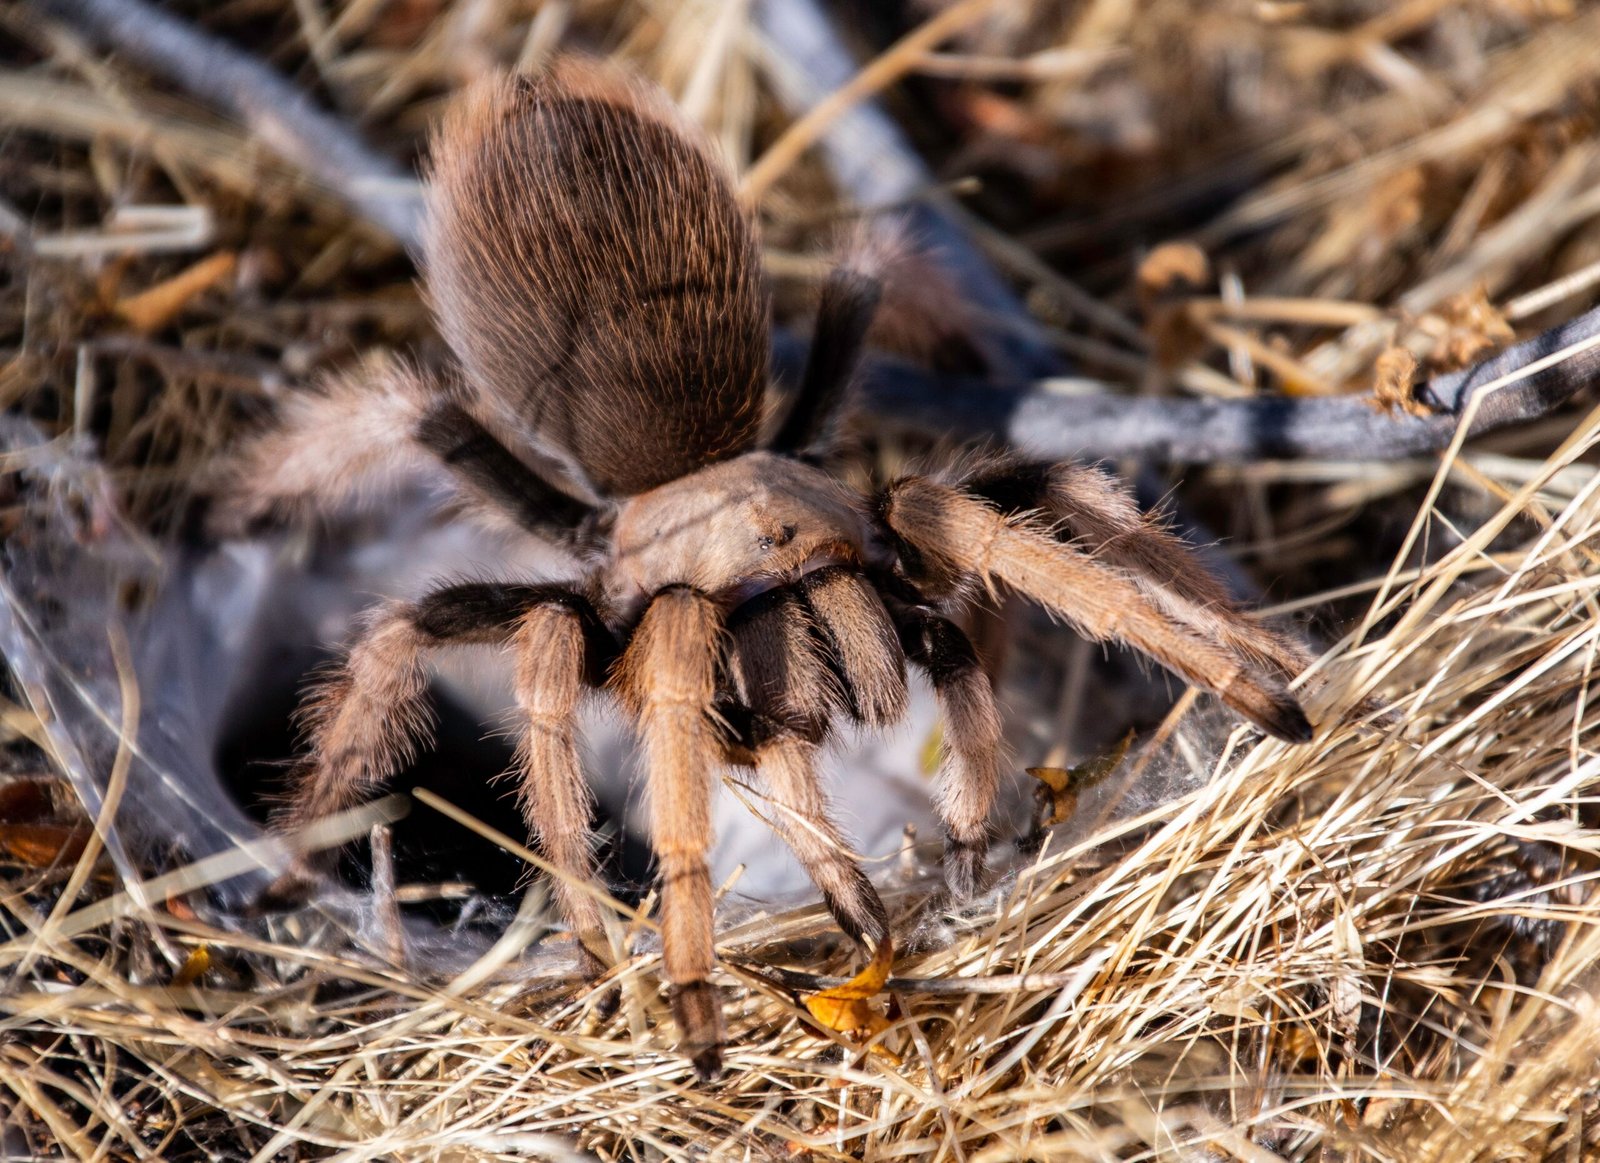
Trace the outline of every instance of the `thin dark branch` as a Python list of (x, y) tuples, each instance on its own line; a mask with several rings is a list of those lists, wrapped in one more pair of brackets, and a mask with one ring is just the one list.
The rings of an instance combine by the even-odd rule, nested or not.
[(1433, 378), (1418, 391), (1419, 399), (1440, 411), (1424, 418), (1378, 411), (1369, 397), (1212, 399), (1131, 397), (1097, 389), (1072, 395), (1047, 381), (1019, 387), (950, 380), (882, 359), (867, 361), (860, 399), (866, 410), (887, 422), (970, 441), (1001, 440), (1028, 455), (1046, 459), (1140, 458), (1153, 462), (1248, 462), (1269, 459), (1320, 459), (1393, 460), (1435, 452), (1448, 447), (1471, 397), (1482, 389), (1565, 349), (1565, 357), (1493, 390), (1479, 406), (1469, 435), (1475, 436), (1549, 414), (1600, 377), (1600, 308), (1504, 351), (1466, 371)]
[(393, 161), (371, 150), (339, 120), (318, 108), (310, 98), (277, 73), (244, 52), (140, 0), (33, 0), (33, 7), (60, 20), (79, 33), (148, 70), (177, 83), (194, 96), (237, 119), (273, 151), (343, 198), (360, 217), (385, 231), (414, 253), (420, 237), (421, 206), (420, 187), (413, 176)]

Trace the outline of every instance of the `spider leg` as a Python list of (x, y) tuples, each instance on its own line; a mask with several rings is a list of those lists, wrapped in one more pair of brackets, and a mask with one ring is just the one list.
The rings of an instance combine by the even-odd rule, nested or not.
[(516, 658), (514, 692), (526, 726), (518, 746), (519, 802), (536, 849), (549, 861), (556, 874), (551, 878), (553, 894), (579, 945), (579, 959), (586, 976), (597, 976), (606, 968), (599, 952), (603, 929), (603, 911), (595, 890), (600, 884), (590, 824), (594, 803), (580, 764), (576, 712), (585, 687), (601, 686), (616, 652), (615, 641), (588, 602), (573, 594), (554, 594), (528, 609), (513, 635), (512, 646)]
[(819, 632), (809, 606), (792, 587), (772, 589), (742, 604), (729, 617), (728, 628), (733, 643), (728, 655), (728, 682), (744, 705), (816, 741), (823, 739), (834, 716), (850, 707), (843, 683), (818, 643)]
[(1170, 530), (1157, 516), (1143, 511), (1118, 479), (1094, 466), (1066, 462), (1005, 464), (962, 482), (965, 489), (1010, 513), (1037, 512), (1058, 525), (1058, 535), (1090, 553), (1095, 559), (1124, 571), (1148, 598), (1171, 618), (1277, 672), (1288, 681), (1310, 666), (1311, 655), (1302, 643), (1244, 616), (1222, 583), (1184, 539)]
[(571, 542), (596, 510), (547, 481), (460, 406), (446, 400), (435, 404), (415, 423), (415, 440), (435, 455), (468, 489), (513, 518), (522, 529), (557, 543)]
[(894, 615), (906, 656), (925, 672), (937, 695), (945, 726), (938, 795), (934, 806), (946, 830), (945, 880), (956, 897), (970, 897), (982, 887), (989, 844), (988, 822), (1001, 781), (1002, 724), (991, 685), (970, 639), (956, 624), (922, 607), (895, 607)]
[[(515, 693), (528, 722), (518, 753), (522, 805), (537, 846), (557, 870), (556, 896), (580, 943), (601, 927), (599, 905), (587, 887), (599, 884), (590, 844), (590, 799), (579, 765), (574, 713), (584, 685), (597, 686), (602, 680), (615, 644), (586, 598), (560, 586), (469, 583), (435, 590), (416, 603), (391, 603), (376, 613), (343, 662), (318, 688), (305, 714), (311, 750), (297, 773), (284, 821), (295, 826), (353, 805), (396, 772), (430, 730), (424, 661), (427, 652), (452, 645), (513, 645), (517, 654)], [(586, 971), (597, 971), (601, 964), (585, 946), (581, 957)]]
[(715, 963), (713, 900), (708, 854), (711, 842), (714, 771), (720, 749), (712, 718), (723, 627), (720, 611), (708, 596), (690, 587), (676, 584), (656, 592), (615, 672), (616, 687), (638, 721), (645, 756), (653, 847), (660, 865), (663, 960), (675, 1018), (688, 1056), (703, 1079), (720, 1074), (724, 1038), (719, 1001), (709, 979)]
[(902, 549), (902, 561), (913, 570), (927, 575), (942, 587), (955, 588), (961, 578), (996, 579), (1039, 602), (1095, 640), (1122, 639), (1193, 684), (1216, 693), (1223, 701), (1273, 736), (1292, 742), (1309, 741), (1313, 730), (1279, 672), (1167, 615), (1126, 573), (1056, 539), (1047, 528), (1026, 518), (1004, 515), (970, 493), (920, 477), (904, 477), (879, 495), (879, 518)]
[(513, 519), (522, 529), (557, 543), (571, 542), (595, 510), (550, 483), (451, 398), (447, 387), (410, 364), (398, 362), (327, 379), (317, 390), (294, 392), (283, 402), (276, 425), (245, 443), (218, 478), (222, 500), (213, 522), (219, 533), (236, 535), (269, 516), (304, 516), (329, 511), (365, 492), (390, 487), (405, 475), (422, 473), (442, 462), (470, 502)]
[(854, 858), (832, 815), (816, 769), (817, 746), (792, 732), (778, 731), (756, 745), (755, 766), (775, 806), (773, 824), (813, 881), (840, 927), (870, 955), (890, 939), (888, 914), (876, 889)]
[(281, 403), (274, 425), (244, 442), (211, 472), (219, 500), (210, 520), (220, 535), (239, 535), (269, 517), (300, 517), (330, 511), (364, 493), (390, 488), (404, 476), (427, 471), (430, 459), (410, 434), (440, 388), (413, 365), (397, 361), (380, 365), (373, 361), (357, 370), (325, 379), (314, 389), (289, 393)]
[(903, 658), (893, 623), (877, 590), (852, 566), (832, 565), (805, 574), (795, 586), (837, 671), (853, 718), (871, 728), (880, 728), (898, 721), (905, 715), (908, 699)]
[(729, 624), (733, 639), (730, 661), (732, 684), (742, 702), (719, 704), (731, 762), (754, 767), (763, 779), (775, 809), (770, 822), (800, 861), (842, 929), (870, 955), (890, 937), (887, 913), (874, 887), (855, 861), (831, 814), (817, 771), (818, 742), (825, 736), (831, 715), (844, 704), (832, 670), (821, 657), (806, 605), (788, 590), (775, 590), (740, 609)]
[(879, 248), (859, 244), (831, 271), (824, 282), (812, 341), (800, 386), (780, 428), (768, 446), (776, 451), (803, 453), (826, 443), (852, 377), (862, 355), (867, 334), (882, 296), (885, 253)]

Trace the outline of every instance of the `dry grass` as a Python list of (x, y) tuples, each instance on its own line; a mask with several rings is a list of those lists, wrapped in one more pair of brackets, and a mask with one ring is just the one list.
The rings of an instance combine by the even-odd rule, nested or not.
[[(1600, 414), (1556, 416), (1481, 446), (1396, 465), (1253, 464), (1192, 473), (1183, 495), (1293, 610), (1315, 609), (1335, 640), (1306, 689), (1319, 739), (1303, 748), (1262, 741), (1187, 701), (1128, 759), (1107, 790), (968, 915), (918, 924), (919, 950), (897, 960), (886, 1056), (811, 1029), (794, 989), (848, 968), (820, 908), (729, 918), (719, 942), (734, 1043), (727, 1080), (702, 1087), (672, 1049), (647, 914), (619, 917), (621, 1008), (603, 1018), (598, 993), (529, 976), (518, 955), (544, 933), (539, 892), (485, 960), (451, 980), (390, 965), (311, 912), (225, 926), (184, 896), (223, 874), (215, 865), (116, 885), (89, 849), (52, 868), (10, 831), (0, 837), (0, 1154), (118, 1158), (736, 1158), (1572, 1160), (1600, 1157), (1600, 841), (1592, 690), (1600, 622)], [(1082, 368), (1137, 391), (1225, 396), (1370, 390), (1406, 352), (1424, 371), (1455, 366), (1588, 305), (1600, 275), (1597, 5), (1495, 0), (1456, 4), (1038, 3), (999, 5), (912, 71), (950, 80), (890, 97), (946, 178), (981, 173), (976, 236)], [(139, 520), (157, 531), (177, 518), (191, 472), (274, 394), (362, 350), (434, 343), (397, 248), (233, 127), (18, 9), (0, 12), (0, 219), (14, 276), (0, 282), (0, 399), (59, 431), (93, 435)], [(610, 51), (669, 83), (747, 172), (795, 121), (765, 95), (762, 41), (741, 11), (709, 3), (261, 3), (225, 6), (216, 25), (316, 91), (397, 157), (413, 145), (443, 95), (487, 61), (536, 63), (560, 44)], [(842, 201), (813, 154), (774, 162), (762, 211), (781, 312), (797, 314)], [(1029, 756), (1086, 751), (1083, 683), (1050, 668), (1026, 678), (1030, 704), (1061, 708), (1031, 729)], [(1152, 298), (1138, 276), (1150, 245), (1198, 239), (1211, 280), (1190, 299)], [(35, 712), (0, 704), (12, 771), (48, 768)], [(82, 822), (61, 807), (30, 835), (48, 854)], [(909, 919), (921, 896), (889, 870), (891, 904)], [(1014, 650), (1068, 652), (1024, 634)]]
[[(0, 1080), (48, 1134), (85, 1157), (106, 1133), (116, 1154), (166, 1158), (171, 1142), (221, 1142), (264, 1159), (293, 1143), (331, 1149), (341, 1158), (484, 1158), (563, 1151), (566, 1137), (602, 1157), (711, 1156), (1124, 1159), (1153, 1156), (1420, 1159), (1584, 1158), (1592, 1151), (1600, 1068), (1593, 804), (1596, 642), (1600, 642), (1600, 478), (1587, 466), (1546, 487), (1600, 439), (1597, 413), (1487, 523), (1425, 571), (1374, 601), (1372, 629), (1327, 653), (1312, 716), (1326, 725), (1314, 745), (1293, 749), (1235, 732), (1214, 755), (1212, 732), (1180, 725), (1165, 753), (1126, 761), (1208, 769), (1198, 791), (1068, 842), (1058, 836), (981, 910), (943, 931), (948, 944), (900, 959), (889, 1057), (830, 1045), (764, 967), (797, 964), (819, 928), (819, 909), (748, 919), (720, 937), (735, 1046), (726, 1083), (704, 1088), (666, 1047), (671, 1030), (652, 955), (632, 956), (618, 973), (624, 1003), (615, 1017), (599, 1020), (593, 995), (542, 995), (500, 972), (537, 928), (513, 928), (504, 946), (453, 982), (423, 981), (352, 950), (295, 937), (221, 932), (178, 910), (141, 911), (124, 894), (88, 928), (63, 917), (64, 936), (44, 936), (39, 887), (13, 874), (2, 899), (18, 938), (0, 948), (10, 982)], [(205, 948), (215, 968), (196, 985), (175, 987), (149, 971), (152, 929), (185, 952)], [(1373, 696), (1396, 711), (1386, 726), (1340, 718)], [(1532, 516), (1539, 531), (1508, 549), (1497, 535)]]

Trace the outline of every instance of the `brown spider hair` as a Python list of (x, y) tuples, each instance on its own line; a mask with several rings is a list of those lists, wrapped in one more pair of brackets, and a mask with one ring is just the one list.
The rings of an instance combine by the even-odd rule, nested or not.
[[(655, 90), (604, 66), (567, 59), (541, 77), (486, 80), (458, 102), (435, 137), (424, 264), (433, 306), (457, 365), (434, 376), (409, 368), (304, 396), (242, 456), (231, 511), (248, 518), (286, 504), (331, 502), (389, 463), (430, 458), (446, 468), (468, 504), (497, 509), (530, 533), (576, 548), (588, 572), (568, 585), (467, 582), (381, 608), (310, 702), (308, 746), (286, 819), (294, 824), (353, 803), (386, 779), (427, 730), (421, 660), (430, 650), (454, 644), (496, 645), (512, 654), (524, 733), (516, 761), (527, 824), (542, 854), (561, 874), (557, 895), (591, 974), (604, 970), (597, 872), (587, 833), (590, 805), (578, 758), (576, 711), (586, 696), (619, 700), (641, 737), (662, 891), (663, 960), (685, 1051), (704, 1077), (719, 1071), (724, 1039), (714, 988), (713, 901), (708, 862), (715, 772), (728, 765), (753, 768), (775, 809), (773, 824), (801, 860), (843, 929), (870, 953), (891, 940), (887, 912), (834, 824), (818, 777), (817, 752), (840, 722), (881, 729), (905, 715), (907, 663), (923, 671), (941, 702), (946, 742), (937, 805), (947, 832), (946, 882), (961, 897), (984, 884), (989, 815), (1001, 780), (1001, 719), (972, 643), (948, 615), (970, 593), (1004, 587), (1037, 601), (1093, 639), (1125, 641), (1283, 740), (1306, 741), (1312, 731), (1288, 685), (1308, 658), (1301, 644), (1247, 620), (1185, 544), (1140, 510), (1110, 476), (1082, 466), (997, 462), (944, 477), (906, 476), (863, 496), (825, 469), (830, 434), (883, 289), (882, 254), (857, 252), (825, 281), (808, 365), (771, 442), (758, 448), (767, 359), (766, 316), (753, 233), (710, 149)], [(300, 480), (276, 466), (313, 465)]]

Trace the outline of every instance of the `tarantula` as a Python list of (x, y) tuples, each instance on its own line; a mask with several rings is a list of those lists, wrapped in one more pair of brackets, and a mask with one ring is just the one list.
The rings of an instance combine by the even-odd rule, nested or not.
[(433, 310), (458, 366), (445, 378), (412, 368), (341, 380), (291, 400), (278, 424), (243, 452), (233, 508), (241, 519), (293, 503), (326, 502), (390, 466), (442, 461), (467, 503), (497, 509), (529, 533), (566, 544), (588, 563), (589, 575), (570, 584), (458, 583), (379, 609), (307, 705), (309, 751), (294, 782), (288, 819), (299, 823), (351, 805), (392, 775), (426, 729), (425, 655), (465, 643), (509, 649), (523, 728), (517, 763), (522, 808), (540, 853), (561, 875), (553, 889), (591, 973), (602, 969), (588, 790), (580, 768), (575, 714), (587, 691), (610, 691), (632, 716), (643, 744), (654, 850), (660, 866), (663, 961), (683, 1048), (704, 1077), (719, 1072), (724, 1033), (713, 986), (713, 892), (707, 863), (714, 782), (725, 764), (753, 768), (777, 808), (772, 822), (802, 862), (843, 930), (871, 952), (890, 939), (886, 910), (833, 823), (817, 775), (818, 748), (840, 720), (879, 730), (905, 714), (907, 661), (924, 671), (941, 702), (946, 744), (936, 804), (947, 834), (946, 881), (958, 897), (980, 888), (1000, 768), (1001, 718), (971, 642), (945, 612), (973, 591), (1001, 584), (1040, 603), (1094, 640), (1122, 639), (1283, 740), (1307, 741), (1312, 729), (1287, 685), (1306, 660), (1302, 647), (1245, 619), (1197, 558), (1099, 470), (1070, 464), (993, 464), (957, 480), (905, 475), (865, 497), (829, 473), (822, 458), (883, 287), (881, 255), (858, 250), (826, 278), (804, 377), (769, 439), (762, 440), (768, 356), (767, 313), (754, 234), (711, 150), (659, 92), (602, 65), (567, 59), (541, 75), (480, 82), (448, 112), (432, 143), (423, 271)]

